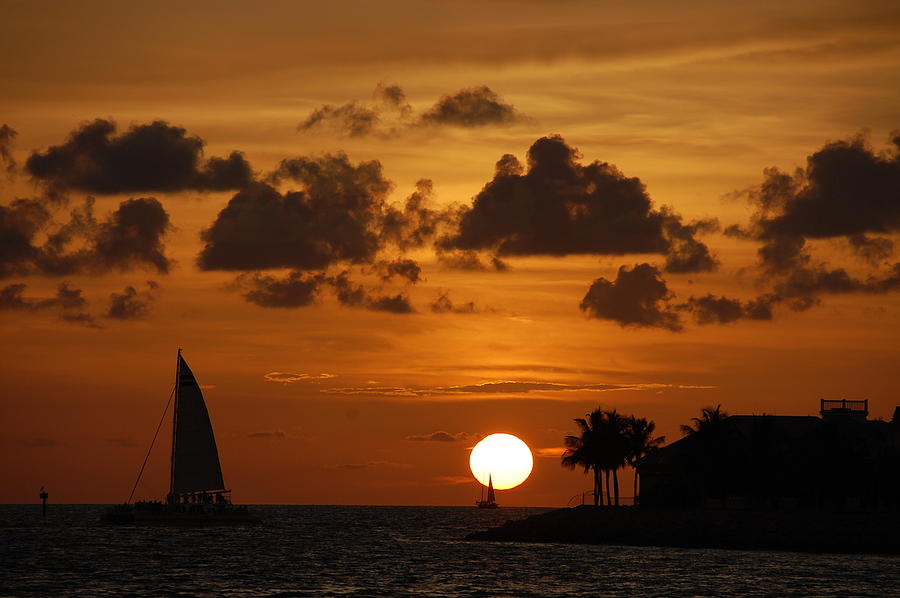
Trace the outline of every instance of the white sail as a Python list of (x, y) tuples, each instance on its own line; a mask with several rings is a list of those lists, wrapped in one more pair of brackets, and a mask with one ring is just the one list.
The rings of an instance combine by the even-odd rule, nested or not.
[(189, 367), (179, 353), (178, 360), (178, 385), (176, 397), (173, 442), (171, 493), (178, 494), (203, 491), (225, 490), (214, 434), (201, 390)]

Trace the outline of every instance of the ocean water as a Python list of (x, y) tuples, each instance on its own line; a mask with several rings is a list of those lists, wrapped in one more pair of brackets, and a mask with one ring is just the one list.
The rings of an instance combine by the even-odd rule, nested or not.
[(501, 508), (493, 511), (466, 507), (255, 506), (266, 522), (258, 527), (196, 529), (112, 526), (99, 524), (100, 505), (49, 505), (46, 521), (41, 518), (39, 506), (0, 505), (0, 596), (126, 596), (149, 597), (188, 596), (521, 596), (525, 597), (616, 596), (900, 596), (900, 557), (876, 555), (837, 555), (643, 547), (466, 542), (465, 534), (544, 511), (540, 509)]

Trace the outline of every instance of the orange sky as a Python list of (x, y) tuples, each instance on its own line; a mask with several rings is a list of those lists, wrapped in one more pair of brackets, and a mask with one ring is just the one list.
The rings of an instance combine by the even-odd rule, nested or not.
[[(895, 245), (900, 239), (900, 166), (891, 133), (900, 127), (900, 9), (892, 2), (711, 2), (553, 3), (503, 1), (471, 4), (334, 2), (319, 8), (290, 2), (158, 4), (4, 2), (0, 36), (0, 120), (17, 133), (0, 136), (0, 276), (0, 374), (5, 386), (0, 401), (0, 502), (32, 502), (43, 484), (55, 502), (117, 502), (126, 499), (171, 387), (178, 346), (205, 390), (227, 482), (239, 503), (470, 504), (479, 493), (468, 471), (468, 451), (479, 436), (495, 432), (515, 433), (537, 452), (533, 476), (518, 489), (497, 494), (500, 504), (559, 506), (591, 486), (586, 476), (560, 468), (557, 449), (577, 418), (599, 405), (651, 418), (670, 441), (701, 406), (721, 403), (729, 413), (816, 414), (819, 398), (869, 399), (872, 417), (891, 417), (897, 398), (900, 316)], [(388, 240), (381, 217), (389, 205), (401, 210), (421, 178), (433, 182), (425, 204), (438, 221), (437, 233), (412, 244), (409, 229)], [(294, 281), (319, 276), (312, 304), (273, 307), (246, 298), (294, 272)], [(639, 234), (607, 219), (601, 205), (650, 197), (639, 223), (665, 229), (644, 235), (663, 249), (637, 251)], [(363, 231), (374, 245), (356, 255), (363, 236), (334, 226), (334, 196), (345, 192), (374, 210)], [(305, 216), (263, 211), (259, 183), (267, 180), (282, 203), (294, 191), (316, 201)], [(137, 495), (157, 498), (166, 492), (167, 443), (163, 435)], [(714, 264), (668, 269), (680, 235), (706, 247)], [(162, 175), (179, 148), (201, 140), (187, 176), (167, 186)], [(235, 150), (252, 169), (238, 183), (203, 168)], [(125, 145), (155, 120), (168, 136), (138, 158)], [(70, 137), (97, 118), (113, 123), (100, 150)], [(732, 301), (734, 321), (719, 322), (697, 301), (711, 294)], [(386, 262), (414, 260), (420, 277), (382, 279)], [(37, 225), (14, 209), (26, 197), (50, 215)], [(785, 249), (791, 240), (804, 248), (780, 261), (758, 257), (759, 248)], [(625, 286), (628, 273), (642, 273), (669, 295)], [(222, 211), (243, 187), (249, 212), (231, 219)], [(301, 159), (305, 174), (273, 177), (283, 159)], [(140, 198), (137, 221), (115, 220), (125, 201)], [(93, 197), (93, 223), (71, 224), (88, 196)], [(751, 318), (751, 302), (767, 297), (772, 319)], [(496, 164), (507, 153), (522, 167), (495, 179)], [(86, 302), (53, 296), (64, 281)], [(59, 252), (47, 241), (62, 229), (72, 234)], [(171, 226), (138, 231), (162, 212)], [(431, 306), (445, 293), (455, 309), (435, 312)], [(594, 161), (615, 165), (620, 175), (592, 171)], [(313, 267), (307, 258), (327, 246), (334, 250)], [(558, 235), (553, 214), (577, 224)], [(562, 165), (574, 172), (563, 184), (551, 172)], [(219, 262), (197, 262), (211, 243)], [(777, 194), (769, 166), (786, 174)], [(484, 269), (463, 269), (459, 262), (477, 257)], [(421, 440), (441, 430), (456, 441)], [(715, 218), (718, 228), (690, 224)]]

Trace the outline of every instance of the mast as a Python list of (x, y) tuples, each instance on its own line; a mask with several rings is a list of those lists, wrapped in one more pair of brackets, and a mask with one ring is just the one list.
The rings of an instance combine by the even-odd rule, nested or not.
[(177, 354), (176, 365), (175, 388), (175, 401), (173, 411), (172, 440), (172, 448), (170, 460), (170, 485), (169, 494), (170, 500), (174, 500), (174, 485), (175, 463), (176, 437), (177, 423), (180, 367), (182, 348), (179, 348)]

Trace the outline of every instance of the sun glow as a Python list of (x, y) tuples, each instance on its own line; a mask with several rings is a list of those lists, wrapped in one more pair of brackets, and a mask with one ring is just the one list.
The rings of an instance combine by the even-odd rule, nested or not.
[(475, 445), (470, 454), (470, 468), (476, 479), (484, 485), (488, 484), (489, 475), (495, 489), (508, 489), (517, 486), (525, 481), (529, 476), (533, 468), (533, 458), (529, 447), (521, 440), (514, 435), (499, 433), (487, 436)]

